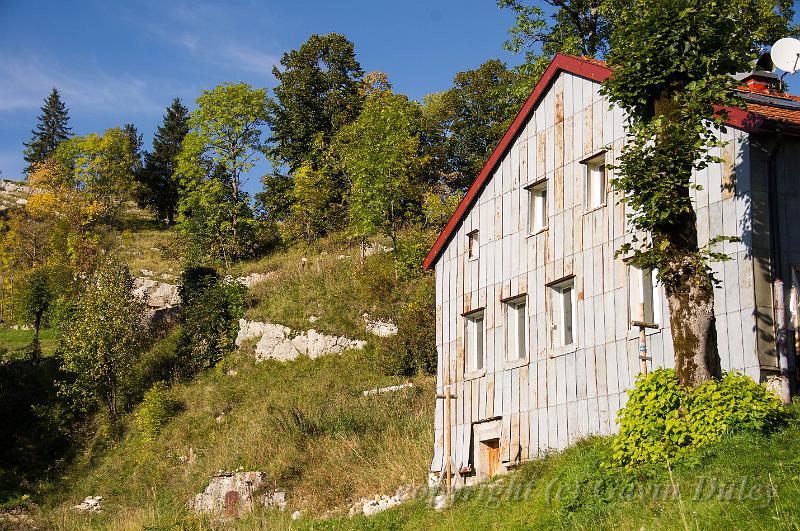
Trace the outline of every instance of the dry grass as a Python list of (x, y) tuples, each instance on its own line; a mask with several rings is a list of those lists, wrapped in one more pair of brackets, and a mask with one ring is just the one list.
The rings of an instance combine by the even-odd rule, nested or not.
[[(220, 469), (266, 470), (274, 486), (288, 490), (291, 510), (302, 509), (308, 514), (344, 514), (351, 501), (381, 493), (392, 493), (399, 485), (425, 483), (432, 445), (434, 378), (416, 377), (415, 387), (395, 393), (365, 397), (360, 392), (371, 387), (398, 383), (399, 379), (384, 376), (373, 367), (369, 350), (313, 360), (303, 359), (287, 364), (272, 362), (257, 364), (243, 355), (227, 365), (238, 373), (234, 377), (219, 370), (173, 389), (184, 410), (168, 424), (153, 444), (144, 441), (131, 422), (125, 440), (98, 453), (85, 454), (73, 470), (63, 492), (42, 515), (42, 524), (59, 529), (90, 528), (132, 528), (192, 521), (183, 504), (203, 488), (211, 474)], [(89, 495), (103, 495), (105, 509), (102, 515), (78, 515), (69, 506)], [(197, 461), (191, 464), (184, 460), (191, 447)], [(296, 410), (296, 418), (286, 414)], [(221, 422), (215, 419), (224, 412)]]

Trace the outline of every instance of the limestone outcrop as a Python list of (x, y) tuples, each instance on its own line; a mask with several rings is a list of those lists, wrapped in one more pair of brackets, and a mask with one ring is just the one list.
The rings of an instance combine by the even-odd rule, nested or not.
[(227, 517), (236, 517), (251, 512), (255, 506), (260, 505), (265, 507), (283, 510), (286, 506), (286, 493), (276, 489), (267, 490), (267, 473), (258, 471), (248, 471), (226, 472), (221, 471), (210, 478), (208, 486), (187, 503), (190, 509), (199, 513), (206, 513), (221, 514)]
[(313, 329), (297, 334), (293, 334), (290, 328), (283, 325), (240, 319), (240, 330), (235, 343), (240, 346), (246, 340), (258, 338), (255, 348), (255, 356), (257, 361), (272, 359), (283, 361), (291, 361), (302, 355), (306, 355), (313, 359), (322, 356), (340, 353), (350, 348), (362, 349), (366, 342), (338, 336), (333, 336), (322, 334)]

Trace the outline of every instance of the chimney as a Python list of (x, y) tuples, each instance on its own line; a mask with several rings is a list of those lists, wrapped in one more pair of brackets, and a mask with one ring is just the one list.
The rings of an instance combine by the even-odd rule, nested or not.
[(755, 70), (751, 72), (743, 74), (743, 77), (740, 79), (743, 85), (754, 91), (763, 92), (783, 92), (782, 87), (782, 83), (779, 77), (775, 74), (771, 72), (762, 70)]

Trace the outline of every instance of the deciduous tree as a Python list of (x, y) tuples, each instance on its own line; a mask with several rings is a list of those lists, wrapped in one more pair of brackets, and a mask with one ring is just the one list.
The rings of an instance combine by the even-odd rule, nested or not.
[(134, 360), (140, 354), (145, 333), (142, 317), (143, 305), (133, 294), (133, 280), (127, 267), (108, 262), (99, 267), (86, 283), (86, 289), (58, 325), (60, 331), (58, 350), (63, 359), (61, 369), (72, 377), (61, 383), (60, 393), (71, 399), (78, 409), (87, 410), (94, 404), (103, 405), (112, 420), (118, 416), (120, 404), (120, 391), (133, 373)]
[(420, 133), (422, 117), (419, 105), (405, 97), (386, 90), (374, 93), (367, 98), (361, 113), (355, 122), (342, 128), (335, 138), (333, 151), (337, 157), (349, 183), (347, 196), (349, 227), (354, 235), (362, 238), (381, 231), (395, 239), (398, 225), (409, 208), (419, 204), (420, 189), (418, 180), (427, 158), (420, 151)]
[(511, 89), (517, 77), (511, 72), (501, 60), (488, 60), (477, 69), (458, 73), (454, 79), (454, 86), (449, 90), (426, 97), (426, 119), (437, 128), (443, 140), (447, 166), (452, 173), (447, 180), (454, 188), (467, 188), (477, 175), (518, 111), (522, 101)]
[(275, 67), (273, 73), (279, 83), (274, 90), (275, 98), (269, 102), (270, 154), (281, 165), (286, 165), (291, 173), (307, 161), (316, 162), (320, 149), (324, 150), (338, 129), (354, 120), (358, 115), (363, 97), (359, 90), (363, 71), (355, 56), (354, 45), (345, 36), (335, 33), (324, 35), (313, 35), (296, 50), (285, 53), (281, 59), (281, 68)]
[(727, 115), (717, 107), (742, 105), (733, 92), (737, 82), (729, 74), (747, 70), (762, 46), (787, 33), (792, 14), (792, 2), (785, 0), (732, 0), (725, 2), (699, 0), (631, 1), (608, 1), (615, 15), (608, 59), (614, 75), (604, 83), (603, 92), (627, 113), (629, 134), (611, 183), (624, 197), (631, 226), (640, 234), (620, 249), (634, 264), (656, 270), (667, 292), (677, 374), (684, 385), (697, 386), (720, 373), (714, 315), (713, 276), (708, 262), (727, 259), (718, 243), (732, 235), (714, 235), (707, 246), (699, 247), (696, 216), (690, 193), (698, 187), (693, 179), (693, 172), (720, 161), (711, 149), (719, 145), (717, 132)]
[(264, 150), (260, 132), (266, 121), (266, 93), (264, 89), (255, 89), (244, 83), (237, 84), (225, 83), (205, 92), (197, 100), (198, 108), (189, 119), (193, 131), (185, 135), (176, 171), (180, 177), (183, 196), (179, 204), (179, 223), (184, 234), (195, 237), (195, 241), (209, 243), (216, 237), (219, 243), (206, 251), (216, 250), (225, 261), (234, 260), (246, 254), (252, 235), (253, 221), (246, 192), (242, 191), (242, 184)]

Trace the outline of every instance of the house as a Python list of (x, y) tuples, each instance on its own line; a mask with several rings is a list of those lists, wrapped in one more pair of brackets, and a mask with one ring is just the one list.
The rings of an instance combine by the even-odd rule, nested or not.
[[(611, 71), (602, 62), (558, 54), (536, 86), (425, 259), (424, 268), (435, 268), (438, 365), (433, 474), (442, 475), (449, 457), (455, 486), (473, 483), (552, 449), (561, 449), (585, 435), (614, 433), (617, 415), (640, 370), (639, 335), (631, 320), (656, 322), (661, 328), (647, 330), (648, 369), (673, 366), (673, 352), (666, 296), (651, 271), (636, 269), (614, 254), (630, 236), (623, 205), (609, 187), (609, 168), (622, 149), (626, 132), (623, 111), (611, 107), (598, 90)], [(769, 72), (756, 72), (741, 77), (747, 109), (730, 109), (727, 127), (718, 134), (725, 144), (719, 153), (723, 161), (695, 174), (696, 182), (703, 187), (693, 191), (700, 245), (715, 235), (737, 235), (742, 241), (719, 244), (733, 259), (713, 266), (721, 283), (715, 291), (716, 328), (723, 370), (738, 369), (757, 380), (794, 368), (794, 330), (798, 325), (798, 280), (800, 265), (800, 99), (769, 89), (777, 79)]]

